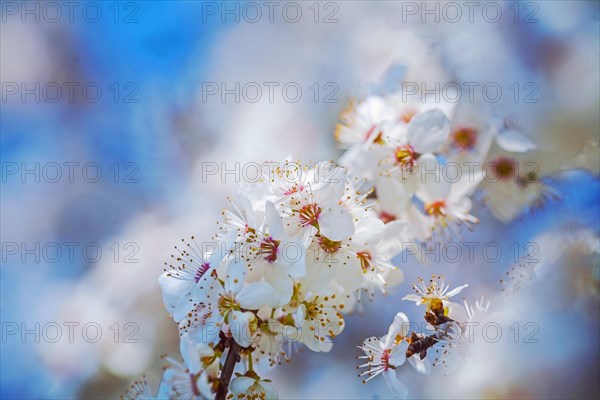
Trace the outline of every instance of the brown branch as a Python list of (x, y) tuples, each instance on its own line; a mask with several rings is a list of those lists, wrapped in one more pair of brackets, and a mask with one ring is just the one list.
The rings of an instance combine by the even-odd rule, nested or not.
[[(409, 358), (417, 353), (421, 360), (425, 358), (428, 350), (438, 342), (436, 334), (428, 336), (418, 335), (413, 331), (409, 341), (409, 345), (406, 351), (406, 357)], [(440, 299), (436, 302), (433, 302), (432, 308), (425, 314), (424, 319), (430, 324), (436, 327), (448, 323), (455, 323), (457, 322), (445, 315), (444, 308)]]
[(448, 322), (455, 322), (454, 320), (444, 315), (443, 312), (441, 314), (437, 314), (432, 312), (427, 312), (424, 317), (425, 321), (434, 326), (438, 326)]
[(420, 337), (413, 331), (410, 339), (410, 343), (406, 351), (406, 357), (409, 358), (418, 353), (421, 360), (425, 358), (427, 354), (427, 350), (434, 345), (438, 341), (434, 335), (427, 336), (423, 337)]
[(224, 343), (225, 347), (229, 348), (227, 356), (222, 370), (220, 375), (219, 382), (216, 395), (216, 400), (225, 400), (227, 396), (229, 384), (236, 364), (241, 358), (239, 353), (242, 346), (236, 343), (234, 339), (230, 337), (226, 339)]

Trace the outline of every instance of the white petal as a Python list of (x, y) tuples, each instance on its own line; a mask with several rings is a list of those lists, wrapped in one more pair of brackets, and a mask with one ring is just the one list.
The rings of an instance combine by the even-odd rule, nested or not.
[(307, 312), (306, 306), (303, 302), (293, 315), (294, 322), (296, 327), (301, 327), (304, 323)]
[(173, 392), (174, 374), (174, 368), (167, 368), (164, 372), (158, 390), (156, 398), (159, 399), (168, 399)]
[(406, 246), (412, 242), (414, 242), (413, 238), (409, 236), (409, 230), (408, 221), (398, 220), (394, 220), (385, 224), (383, 237), (380, 243), (377, 244), (377, 251), (381, 254), (392, 257), (405, 250)]
[[(214, 378), (218, 378), (219, 375), (221, 371), (221, 361), (219, 357), (215, 357), (213, 361), (210, 365), (206, 366), (203, 375), (205, 375), (214, 379)], [(208, 396), (208, 398), (213, 398), (210, 396)], [(214, 353), (210, 356), (214, 355)]]
[(451, 190), (452, 184), (444, 179), (442, 172), (442, 166), (432, 154), (422, 156), (419, 160), (419, 175), (421, 179), (419, 190), (417, 192), (417, 196), (424, 202), (434, 201), (436, 200), (445, 199)]
[(366, 120), (370, 122), (378, 122), (382, 120), (392, 118), (394, 114), (392, 108), (391, 110), (386, 101), (383, 97), (374, 95), (375, 96), (370, 96), (356, 106), (356, 115), (360, 118)]
[(476, 171), (470, 175), (466, 174), (457, 182), (453, 184), (449, 194), (448, 195), (448, 201), (451, 203), (455, 203), (464, 198), (472, 194), (483, 179), (483, 171)]
[(408, 347), (408, 343), (405, 341), (403, 341), (399, 344), (393, 346), (389, 358), (389, 363), (396, 367), (403, 365), (406, 360), (406, 351)]
[(226, 255), (233, 246), (238, 233), (236, 230), (230, 230), (224, 237), (222, 241), (218, 244), (218, 248), (209, 254), (205, 254), (206, 261), (210, 264), (211, 268), (216, 268), (221, 262)]
[(280, 216), (273, 203), (269, 201), (266, 202), (265, 213), (267, 222), (270, 236), (278, 240), (282, 237), (283, 233), (283, 224)]
[(404, 383), (399, 380), (396, 376), (396, 370), (390, 369), (382, 373), (390, 390), (393, 394), (396, 399), (406, 399), (408, 396), (408, 389)]
[(378, 217), (372, 216), (374, 217), (361, 218), (360, 222), (357, 225), (354, 233), (352, 236), (352, 243), (359, 248), (374, 246), (381, 238), (385, 229), (385, 224)]
[(410, 364), (420, 373), (425, 375), (429, 375), (431, 371), (431, 365), (427, 360), (427, 358), (421, 360), (417, 353), (416, 354), (409, 358), (408, 359)]
[(352, 217), (346, 208), (338, 204), (334, 204), (324, 209), (323, 209), (318, 219), (319, 229), (324, 236), (333, 241), (341, 241), (351, 236), (354, 232), (354, 226)]
[(250, 326), (256, 318), (252, 312), (248, 312), (232, 311), (229, 316), (229, 328), (232, 336), (235, 341), (241, 346), (245, 348), (252, 344), (253, 335)]
[(214, 398), (215, 394), (212, 389), (212, 382), (209, 382), (208, 375), (206, 371), (197, 378), (196, 384), (200, 392), (199, 399), (210, 399)]
[(377, 162), (386, 156), (386, 150), (384, 146), (375, 145), (375, 147), (358, 144), (347, 149), (339, 160), (340, 165), (347, 167), (349, 171), (354, 175), (370, 180), (377, 178), (380, 167)]
[(336, 260), (337, 262), (332, 265), (335, 270), (335, 280), (345, 291), (349, 293), (353, 292), (362, 286), (364, 279), (360, 260), (358, 258), (355, 254), (351, 254), (349, 259), (345, 259), (347, 252), (338, 252), (341, 259)]
[(344, 193), (346, 177), (346, 171), (345, 169), (330, 161), (321, 161), (314, 168), (309, 171), (309, 180), (311, 183), (311, 189), (315, 199), (318, 204), (327, 203), (335, 204), (340, 200)]
[[(384, 211), (394, 213), (398, 211), (402, 212), (407, 204), (411, 199), (414, 193), (413, 189), (417, 188), (411, 188), (394, 178), (382, 176), (377, 178), (375, 185), (378, 201)], [(412, 182), (417, 180), (411, 180)]]
[(447, 116), (441, 111), (437, 109), (432, 109), (418, 114), (413, 117), (407, 127), (408, 142), (416, 152), (421, 154), (428, 153), (433, 153), (441, 147), (447, 139), (451, 130), (450, 122)]
[[(309, 349), (315, 352), (328, 352), (332, 349), (333, 345), (331, 338), (326, 338), (322, 341), (314, 332), (319, 332), (319, 329), (322, 328), (319, 324), (312, 324), (307, 321), (303, 325), (301, 329), (300, 336), (300, 341), (306, 345)], [(311, 324), (314, 328), (312, 331), (310, 328)]]
[(250, 387), (256, 382), (255, 379), (244, 376), (240, 376), (238, 377), (234, 377), (231, 381), (229, 386), (229, 390), (235, 395), (247, 392)]
[(293, 281), (286, 271), (277, 265), (273, 265), (268, 267), (265, 274), (265, 280), (271, 285), (271, 291), (268, 305), (273, 308), (278, 308), (283, 306), (289, 302), (293, 293)]
[(186, 301), (185, 297), (189, 294), (195, 283), (193, 280), (180, 279), (171, 275), (178, 273), (172, 269), (171, 271), (167, 271), (160, 275), (158, 281), (162, 291), (163, 302), (166, 308), (173, 316), (176, 322), (178, 322), (183, 318), (182, 313), (184, 314), (189, 310), (184, 310)]
[(240, 291), (244, 285), (245, 277), (247, 272), (247, 268), (245, 264), (241, 261), (233, 260), (229, 265), (227, 269), (225, 280), (225, 290), (228, 292), (236, 293)]
[(245, 283), (251, 283), (263, 280), (265, 269), (272, 264), (260, 256), (256, 256), (251, 262), (249, 265), (245, 279)]
[(261, 381), (260, 384), (262, 387), (265, 393), (265, 399), (268, 400), (278, 400), (278, 394), (274, 386), (267, 382)]
[(398, 312), (394, 318), (394, 320), (390, 326), (388, 330), (384, 344), (385, 348), (391, 348), (391, 344), (394, 343), (396, 336), (400, 335), (401, 337), (405, 337), (409, 327), (409, 320), (407, 316), (402, 312)]
[(286, 238), (281, 240), (278, 248), (277, 263), (279, 265), (285, 266), (288, 273), (293, 277), (298, 279), (306, 275), (306, 247), (301, 239), (290, 238)]
[(186, 366), (189, 368), (192, 373), (197, 373), (201, 368), (200, 358), (197, 351), (196, 352), (195, 343), (187, 337), (183, 336), (180, 341), (180, 350), (181, 354)]
[(215, 305), (219, 297), (223, 292), (223, 288), (218, 278), (215, 269), (209, 273), (205, 273), (198, 283), (194, 286), (191, 296), (193, 303), (206, 303)]
[(238, 200), (240, 204), (239, 207), (248, 224), (252, 227), (256, 227), (256, 214), (252, 205), (251, 199), (240, 191), (238, 191)]
[(465, 285), (458, 287), (448, 292), (445, 297), (448, 298), (449, 298), (456, 295), (462, 291), (462, 290), (470, 285), (466, 284)]
[(395, 268), (397, 269), (388, 269), (383, 275), (385, 281), (388, 286), (389, 287), (393, 287), (397, 286), (403, 282), (404, 282), (404, 275), (403, 271), (399, 268)]
[(325, 257), (321, 257), (317, 262), (311, 259), (314, 255), (314, 252), (307, 260), (307, 273), (304, 278), (301, 279), (302, 286), (307, 289), (315, 293), (319, 294), (327, 289), (330, 282), (333, 278), (335, 274), (335, 269), (327, 263)]
[[(428, 227), (429, 220), (426, 216), (417, 209), (415, 205), (410, 204), (406, 211), (407, 216), (409, 231), (414, 239), (411, 239), (411, 242), (418, 241), (423, 241), (427, 239), (431, 236), (431, 232)], [(421, 247), (417, 250), (420, 251)]]
[(420, 304), (422, 302), (422, 298), (416, 294), (409, 294), (402, 298), (402, 300), (412, 301), (416, 302)]
[(454, 319), (452, 320), (464, 322), (468, 321), (468, 315), (466, 310), (464, 306), (461, 304), (453, 302), (448, 302), (446, 306), (448, 309), (448, 317)]
[(184, 336), (188, 335), (195, 343), (215, 344), (219, 336), (222, 320), (222, 318), (220, 314), (214, 310), (210, 311), (206, 314), (199, 315), (193, 314), (189, 319), (185, 318), (180, 322), (179, 327), (180, 332), (188, 332), (182, 335)]
[(273, 287), (266, 282), (257, 282), (248, 284), (238, 292), (235, 298), (238, 304), (243, 308), (250, 310), (257, 310), (269, 304), (270, 300), (273, 295)]
[(528, 151), (534, 150), (538, 147), (532, 142), (524, 135), (520, 131), (513, 129), (506, 129), (499, 133), (496, 139), (497, 144), (503, 149), (510, 152), (520, 153), (524, 153)]

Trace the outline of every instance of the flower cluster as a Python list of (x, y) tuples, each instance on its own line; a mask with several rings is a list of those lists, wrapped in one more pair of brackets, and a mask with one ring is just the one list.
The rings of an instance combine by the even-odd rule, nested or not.
[[(377, 212), (383, 221), (401, 220), (408, 222), (407, 234), (411, 240), (420, 241), (431, 239), (449, 240), (452, 236), (461, 236), (461, 227), (471, 228), (478, 220), (471, 212), (471, 196), (477, 188), (483, 189), (483, 198), (495, 216), (503, 221), (509, 221), (526, 209), (533, 209), (544, 204), (549, 198), (558, 198), (558, 193), (543, 183), (535, 159), (526, 157), (537, 148), (510, 117), (498, 117), (497, 113), (468, 110), (443, 102), (406, 101), (401, 92), (383, 96), (370, 96), (358, 104), (352, 103), (343, 113), (334, 135), (341, 147), (347, 149), (340, 159), (340, 164), (347, 168), (350, 174), (366, 179), (374, 188), (378, 199)], [(515, 201), (505, 202), (506, 195), (511, 196)]]
[(402, 250), (401, 233), (406, 227), (401, 221), (385, 224), (378, 218), (369, 199), (370, 190), (362, 191), (360, 181), (346, 177), (346, 170), (330, 162), (320, 162), (312, 165), (287, 162), (256, 183), (241, 186), (223, 214), (223, 220), (209, 250), (193, 238), (181, 242), (159, 279), (165, 306), (179, 326), (183, 364), (170, 360), (161, 388), (171, 398), (222, 398), (229, 392), (240, 398), (277, 397), (274, 387), (258, 375), (289, 359), (286, 349), (292, 344), (303, 345), (316, 352), (329, 352), (335, 338), (345, 327), (344, 315), (361, 303), (363, 293), (372, 296), (378, 291), (385, 292), (388, 285), (402, 282), (402, 273), (390, 260)]
[(467, 285), (460, 286), (450, 290), (443, 276), (439, 275), (431, 278), (427, 283), (421, 278), (412, 286), (415, 293), (405, 296), (403, 300), (412, 301), (425, 307), (424, 319), (427, 324), (427, 329), (431, 334), (418, 333), (409, 329), (413, 327), (404, 313), (397, 314), (386, 335), (380, 338), (372, 337), (365, 340), (359, 348), (366, 354), (357, 358), (367, 361), (358, 367), (364, 369), (359, 375), (365, 383), (379, 374), (383, 375), (389, 388), (396, 398), (406, 398), (409, 390), (404, 383), (397, 378), (395, 370), (407, 361), (420, 373), (429, 374), (432, 368), (439, 367), (448, 372), (460, 365), (471, 342), (469, 336), (472, 332), (467, 329), (468, 324), (479, 321), (487, 316), (489, 305), (482, 299), (471, 306), (465, 300), (464, 307), (457, 303), (451, 302), (450, 298), (461, 292)]
[[(345, 329), (344, 315), (361, 306), (364, 294), (369, 298), (403, 281), (402, 271), (392, 264), (392, 258), (402, 252), (407, 244), (445, 240), (461, 235), (462, 226), (471, 229), (478, 219), (471, 214), (473, 193), (480, 188), (496, 216), (516, 216), (516, 209), (543, 199), (551, 191), (533, 174), (521, 174), (513, 158), (536, 148), (512, 123), (491, 116), (471, 118), (445, 104), (412, 103), (401, 100), (401, 92), (384, 97), (372, 96), (344, 111), (335, 133), (336, 140), (347, 149), (338, 164), (326, 161), (305, 165), (290, 160), (264, 174), (258, 182), (240, 185), (223, 216), (210, 248), (192, 238), (181, 242), (159, 279), (165, 307), (179, 327), (183, 364), (170, 358), (158, 393), (167, 398), (277, 398), (274, 386), (259, 375), (288, 360), (292, 345), (304, 346), (315, 352), (330, 352), (334, 338)], [(425, 320), (433, 332), (429, 335), (409, 330), (408, 317), (398, 312), (386, 336), (369, 338), (359, 347), (365, 352), (362, 376), (365, 382), (382, 373), (396, 397), (406, 397), (407, 389), (394, 373), (407, 359), (419, 372), (426, 373), (435, 365), (449, 370), (458, 365), (467, 346), (464, 324), (489, 307), (482, 302), (462, 307), (448, 300), (468, 285), (450, 290), (440, 275), (426, 283), (421, 280), (413, 286), (415, 293), (404, 298), (426, 307)], [(519, 192), (524, 201), (504, 202), (498, 207), (487, 199), (495, 197), (510, 180), (521, 190), (537, 188), (537, 195)], [(483, 177), (492, 170), (498, 185), (488, 185)], [(147, 393), (147, 385), (138, 382), (131, 391)], [(506, 203), (518, 204), (508, 212), (504, 208)]]

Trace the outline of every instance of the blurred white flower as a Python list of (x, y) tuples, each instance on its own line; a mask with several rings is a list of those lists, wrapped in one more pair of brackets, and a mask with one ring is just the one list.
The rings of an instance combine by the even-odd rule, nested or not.
[(439, 235), (443, 240), (451, 234), (461, 237), (460, 228), (465, 225), (470, 231), (473, 225), (480, 221), (470, 214), (472, 204), (469, 197), (483, 178), (481, 171), (471, 174), (464, 174), (457, 182), (452, 183), (443, 178), (441, 165), (431, 155), (422, 158), (421, 167), (424, 172), (424, 178), (415, 194), (424, 204), (424, 209), (429, 218), (429, 230), (434, 234), (434, 241)]
[(432, 109), (412, 116), (406, 125), (397, 124), (393, 125), (388, 125), (385, 130), (389, 138), (388, 142), (392, 149), (392, 155), (385, 158), (381, 161), (383, 172), (390, 175), (397, 173), (411, 173), (417, 165), (418, 161), (422, 155), (434, 153), (442, 148), (450, 133), (450, 121), (446, 115), (441, 111), (437, 109)]
[(347, 148), (353, 145), (378, 142), (383, 139), (379, 136), (378, 125), (385, 121), (395, 119), (397, 112), (383, 97), (377, 96), (371, 96), (356, 104), (354, 100), (349, 105), (340, 115), (340, 122), (336, 127), (334, 134), (335, 138), (343, 148)]
[(490, 302), (481, 297), (473, 306), (465, 299), (463, 306), (452, 303), (447, 315), (455, 321), (460, 321), (460, 325), (454, 324), (454, 327), (460, 327), (460, 331), (455, 334), (440, 336), (440, 340), (433, 348), (435, 354), (432, 366), (442, 368), (445, 374), (449, 374), (461, 366), (465, 361), (466, 357), (468, 357), (471, 344), (475, 341), (478, 335), (474, 331), (489, 321), (490, 313)]

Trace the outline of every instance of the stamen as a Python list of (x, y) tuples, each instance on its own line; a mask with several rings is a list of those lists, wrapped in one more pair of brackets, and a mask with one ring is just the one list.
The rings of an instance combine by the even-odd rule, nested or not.
[(493, 170), (498, 178), (503, 181), (506, 181), (514, 177), (516, 178), (516, 164), (515, 160), (509, 157), (500, 157), (495, 160), (492, 163)]
[(205, 262), (203, 262), (198, 268), (197, 270), (194, 279), (197, 284), (204, 275), (210, 268), (211, 266), (209, 263)]
[(451, 138), (453, 146), (461, 150), (465, 151), (472, 150), (475, 146), (477, 142), (477, 129), (470, 127), (460, 127), (453, 132)]
[(380, 220), (381, 220), (386, 224), (393, 221), (397, 219), (395, 215), (392, 214), (385, 211), (381, 211), (378, 216)]
[(342, 246), (342, 242), (340, 241), (333, 241), (321, 235), (317, 234), (317, 236), (320, 248), (327, 253), (330, 254), (336, 253)]
[(357, 257), (358, 257), (361, 263), (361, 267), (363, 271), (363, 273), (367, 273), (369, 270), (374, 271), (374, 268), (372, 262), (372, 255), (367, 251), (357, 252)]
[(394, 154), (395, 160), (398, 165), (402, 168), (408, 170), (406, 171), (411, 171), (416, 165), (418, 155), (410, 145), (403, 145), (397, 147)]
[(303, 227), (311, 225), (317, 227), (318, 227), (318, 218), (322, 210), (316, 203), (311, 203), (303, 206), (298, 212), (298, 216), (300, 220)]
[(408, 124), (417, 113), (416, 111), (411, 109), (404, 112), (403, 113), (400, 117), (400, 120), (405, 123)]
[(430, 215), (437, 216), (435, 217), (441, 216), (445, 216), (446, 212), (445, 213), (446, 203), (444, 199), (439, 199), (441, 200), (437, 200), (430, 202), (425, 203), (424, 207), (427, 214)]
[(259, 247), (260, 248), (260, 252), (263, 256), (265, 260), (271, 263), (277, 261), (277, 252), (280, 242), (280, 241), (274, 239), (268, 236), (264, 238)]

